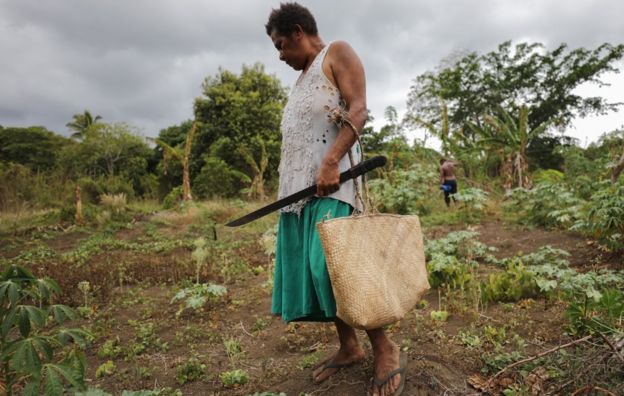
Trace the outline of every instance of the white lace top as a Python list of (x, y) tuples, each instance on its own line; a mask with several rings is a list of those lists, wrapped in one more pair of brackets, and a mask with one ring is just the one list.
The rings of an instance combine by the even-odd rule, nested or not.
[[(331, 42), (319, 52), (307, 71), (300, 76), (290, 93), (289, 98), (284, 110), (280, 128), (282, 135), (281, 158), (279, 168), (279, 186), (278, 199), (290, 195), (315, 183), (318, 170), (326, 154), (335, 142), (339, 129), (329, 118), (329, 111), (340, 105), (341, 95), (337, 88), (331, 83), (322, 70), (322, 64)], [(353, 181), (349, 180), (341, 185), (339, 190), (328, 196), (350, 204), (355, 209), (361, 210), (361, 204), (355, 200), (355, 189)], [(305, 199), (280, 210), (284, 212), (293, 212), (298, 214), (309, 199)], [(341, 173), (351, 167), (347, 153), (338, 164)], [(361, 150), (356, 142), (352, 148), (354, 162), (359, 163)]]

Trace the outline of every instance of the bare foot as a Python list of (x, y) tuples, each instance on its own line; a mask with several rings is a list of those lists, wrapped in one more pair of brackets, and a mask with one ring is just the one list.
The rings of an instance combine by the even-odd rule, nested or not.
[(314, 382), (318, 383), (322, 382), (337, 372), (342, 368), (361, 361), (365, 358), (365, 353), (361, 346), (357, 345), (358, 346), (348, 349), (340, 349), (334, 357), (326, 361), (314, 370), (312, 376)]
[(405, 375), (405, 373), (396, 373), (384, 383), (384, 382), (390, 373), (399, 369), (401, 364), (400, 359), (400, 350), (396, 344), (391, 342), (376, 349), (374, 359), (375, 373), (371, 391), (369, 394), (373, 396), (393, 396), (400, 386), (401, 380), (401, 375)]

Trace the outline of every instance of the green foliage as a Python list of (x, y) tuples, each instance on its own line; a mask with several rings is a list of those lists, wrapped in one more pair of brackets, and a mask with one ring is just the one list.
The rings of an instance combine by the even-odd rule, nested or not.
[(375, 179), (369, 181), (369, 188), (375, 203), (381, 211), (385, 212), (401, 214), (425, 214), (428, 210), (426, 203), (431, 195), (431, 190), (436, 184), (436, 180), (437, 176), (433, 168), (424, 166), (418, 163), (414, 163), (407, 170), (395, 169), (387, 173), (386, 177)]
[(205, 158), (205, 163), (198, 175), (193, 180), (193, 191), (195, 195), (200, 198), (229, 197), (235, 197), (241, 192), (241, 186), (251, 180), (247, 175), (237, 170), (222, 159), (215, 156), (209, 156)]
[(482, 343), (481, 338), (477, 335), (467, 331), (460, 330), (457, 336), (461, 343), (469, 348), (475, 348), (480, 347)]
[(476, 264), (475, 260), (479, 259), (486, 262), (496, 262), (496, 259), (490, 254), (497, 249), (485, 245), (477, 240), (478, 232), (472, 231), (456, 231), (450, 233), (445, 237), (427, 241), (425, 247), (425, 254), (428, 261), (432, 261), (435, 254), (440, 254), (453, 257), (459, 260), (463, 260), (471, 264)]
[(564, 184), (554, 184), (540, 183), (530, 190), (518, 188), (513, 190), (507, 194), (505, 208), (511, 212), (515, 213), (521, 223), (530, 224), (546, 227), (556, 227), (567, 228), (581, 218), (582, 214), (581, 210), (585, 202), (579, 198)]
[(31, 170), (36, 171), (50, 170), (56, 166), (62, 148), (72, 144), (68, 139), (49, 131), (45, 127), (37, 126), (24, 128), (14, 127), (0, 128), (0, 163), (12, 163), (19, 164)]
[(459, 191), (454, 196), (461, 206), (462, 218), (468, 222), (473, 222), (478, 220), (483, 214), (485, 210), (487, 201), (487, 193), (481, 189), (475, 188), (466, 188)]
[(122, 352), (129, 358), (142, 354), (151, 349), (162, 352), (167, 351), (169, 347), (168, 342), (164, 342), (159, 338), (157, 337), (156, 328), (153, 322), (140, 322), (136, 320), (128, 320), (128, 324), (135, 329), (135, 336), (134, 340), (123, 348), (122, 347)]
[(242, 348), (239, 341), (235, 339), (226, 339), (228, 340), (224, 340), (224, 345), (227, 356), (232, 360), (236, 359), (242, 352)]
[(534, 297), (539, 294), (539, 289), (535, 278), (531, 272), (527, 270), (521, 261), (516, 259), (508, 263), (505, 271), (490, 274), (487, 281), (481, 286), (483, 301), (517, 301), (523, 298)]
[(319, 353), (314, 353), (306, 355), (302, 358), (300, 360), (298, 364), (298, 367), (303, 370), (304, 369), (315, 366), (319, 363), (320, 359)]
[[(269, 183), (277, 178), (277, 169), (280, 151), (280, 125), (282, 109), (286, 101), (286, 92), (277, 78), (266, 74), (261, 64), (243, 67), (239, 75), (226, 70), (220, 70), (216, 75), (207, 77), (202, 87), (202, 96), (195, 99), (195, 116), (202, 124), (193, 148), (191, 174), (195, 184), (195, 179), (201, 170), (203, 182), (223, 176), (225, 184), (206, 184), (200, 193), (206, 195), (228, 196), (243, 189), (254, 176), (254, 171), (246, 159), (246, 153), (255, 158), (262, 158), (262, 150), (266, 150), (267, 165), (265, 179)], [(223, 161), (220, 168), (229, 170), (222, 175), (206, 167), (206, 153)], [(247, 179), (240, 178), (234, 171), (242, 172)], [(247, 153), (240, 152), (239, 147), (247, 146)]]
[[(484, 150), (491, 156), (498, 156), (500, 161), (500, 173), (504, 178), (504, 188), (509, 188), (513, 185), (520, 187), (530, 185), (526, 152), (528, 147), (534, 139), (545, 133), (552, 120), (547, 120), (533, 127), (529, 127), (529, 110), (525, 104), (518, 107), (518, 117), (516, 118), (499, 106), (496, 110), (496, 116), (488, 114), (484, 116), (485, 125), (468, 121), (467, 125), (472, 133), (472, 139), (467, 139), (464, 135), (463, 146), (473, 151)], [(517, 108), (513, 102), (510, 107)]]
[(146, 174), (148, 162), (152, 153), (144, 138), (140, 137), (129, 125), (121, 123), (110, 124), (102, 123), (97, 123), (88, 128), (80, 144), (69, 147), (62, 153), (62, 165), (70, 174), (79, 175), (102, 176), (112, 176), (119, 175), (134, 184), (138, 181), (133, 179)]
[(571, 335), (578, 336), (582, 336), (586, 334), (593, 334), (599, 332), (603, 334), (624, 333), (624, 294), (621, 289), (605, 289), (597, 301), (588, 297), (572, 301), (566, 311), (566, 315), (569, 321), (567, 330)]
[(93, 117), (89, 111), (85, 110), (82, 114), (74, 114), (72, 117), (73, 121), (66, 124), (69, 129), (74, 131), (71, 137), (77, 139), (83, 139), (88, 130), (90, 129), (103, 118), (99, 115)]
[(117, 368), (113, 361), (109, 360), (99, 366), (96, 371), (96, 378), (100, 378), (113, 375), (116, 372)]
[(528, 121), (529, 130), (547, 121), (556, 119), (561, 126), (567, 126), (577, 114), (598, 114), (618, 108), (616, 104), (612, 104), (599, 97), (584, 98), (574, 91), (576, 87), (588, 81), (599, 83), (599, 76), (605, 72), (615, 70), (615, 64), (624, 54), (624, 45), (603, 44), (592, 50), (582, 48), (567, 50), (565, 43), (550, 51), (544, 49), (543, 45), (538, 43), (521, 43), (514, 46), (509, 41), (501, 44), (497, 50), (482, 55), (472, 52), (455, 59), (445, 60), (442, 65), (433, 72), (426, 72), (416, 78), (408, 98), (408, 115), (436, 124), (440, 123), (439, 98), (443, 100), (448, 107), (449, 122), (452, 128), (460, 128), (469, 120), (484, 124), (483, 116), (495, 113), (496, 106), (512, 103), (526, 103), (532, 113)]
[[(0, 357), (2, 361), (0, 372), (8, 394), (12, 394), (13, 385), (25, 382), (24, 394), (37, 396), (43, 388), (48, 395), (63, 395), (66, 383), (77, 389), (84, 389), (85, 359), (79, 348), (85, 348), (89, 334), (79, 329), (67, 329), (60, 327), (49, 328), (50, 320), (61, 326), (66, 320), (77, 318), (75, 311), (64, 305), (52, 304), (51, 299), (60, 293), (60, 288), (53, 280), (36, 278), (24, 268), (17, 266), (8, 266), (0, 279)], [(57, 363), (59, 356), (55, 356), (55, 350), (65, 349), (64, 357)]]
[(475, 264), (471, 264), (458, 260), (456, 257), (444, 254), (435, 253), (431, 255), (431, 259), (427, 263), (427, 268), (429, 276), (429, 282), (432, 287), (438, 287), (444, 285), (448, 285), (455, 289), (457, 288), (464, 289), (467, 284), (473, 279), (472, 269)]
[(98, 353), (99, 358), (114, 358), (118, 356), (122, 352), (122, 348), (119, 345), (119, 338), (116, 338), (105, 341), (103, 345), (99, 348)]
[(205, 375), (206, 364), (202, 363), (196, 357), (192, 357), (182, 364), (176, 367), (176, 379), (180, 385), (190, 382), (202, 379)]
[(613, 250), (624, 248), (624, 184), (616, 184), (605, 187), (594, 193), (586, 206), (587, 218), (578, 220), (572, 228), (576, 230), (581, 230), (598, 239), (598, 241)]
[(430, 312), (430, 316), (432, 320), (440, 322), (444, 322), (447, 321), (449, 314), (447, 311), (441, 310), (439, 311), (432, 311)]
[(173, 209), (178, 208), (179, 204), (183, 201), (183, 186), (177, 186), (168, 193), (163, 200), (163, 207), (166, 209)]
[(179, 301), (184, 301), (184, 304), (180, 306), (180, 308), (176, 314), (178, 317), (186, 309), (200, 310), (209, 300), (217, 301), (221, 297), (226, 294), (227, 290), (223, 285), (207, 284), (194, 284), (193, 286), (187, 287), (181, 290), (172, 298), (171, 303)]
[(194, 241), (195, 248), (191, 255), (192, 258), (195, 263), (196, 269), (196, 283), (199, 284), (199, 279), (200, 273), (202, 268), (206, 266), (207, 262), (207, 259), (209, 255), (209, 249), (207, 246), (206, 238), (200, 237)]
[(481, 372), (488, 373), (493, 373), (497, 372), (512, 363), (520, 360), (524, 357), (521, 352), (517, 351), (511, 352), (506, 352), (490, 354), (484, 356), (483, 358), (485, 365)]
[(224, 372), (220, 374), (220, 379), (222, 383), (225, 387), (231, 388), (242, 385), (246, 384), (249, 380), (248, 375), (245, 371), (238, 369), (230, 371)]
[(543, 183), (551, 185), (560, 184), (564, 182), (565, 178), (564, 173), (554, 169), (540, 169), (533, 174), (533, 180), (535, 184), (539, 184)]
[(45, 172), (39, 171), (34, 171), (23, 165), (12, 163), (6, 164), (0, 163), (0, 211), (16, 212), (19, 213), (25, 209), (58, 207), (62, 205), (72, 193), (73, 187), (67, 180), (66, 176), (59, 170), (53, 170)]

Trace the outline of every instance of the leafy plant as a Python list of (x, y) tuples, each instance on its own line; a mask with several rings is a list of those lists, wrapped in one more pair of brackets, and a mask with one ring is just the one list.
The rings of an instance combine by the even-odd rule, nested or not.
[(559, 228), (567, 228), (571, 226), (578, 220), (582, 218), (582, 209), (585, 202), (583, 199), (577, 197), (574, 192), (562, 183), (555, 183), (551, 184), (544, 182), (537, 185), (531, 190), (520, 188), (514, 189), (506, 195), (507, 200), (506, 209), (516, 213), (521, 223), (524, 223), (546, 227)]
[(482, 299), (485, 301), (517, 301), (522, 298), (533, 297), (539, 294), (539, 289), (534, 275), (529, 271), (519, 259), (515, 259), (507, 264), (505, 271), (490, 274), (487, 281), (483, 283), (481, 288), (482, 292)]
[(242, 348), (239, 341), (234, 339), (228, 339), (224, 341), (224, 343), (225, 349), (228, 356), (231, 360), (235, 359), (236, 357), (242, 353)]
[(511, 352), (505, 352), (486, 355), (483, 358), (485, 365), (481, 371), (485, 373), (489, 373), (496, 372), (508, 365), (523, 358), (522, 352), (517, 351)]
[(607, 289), (602, 292), (600, 299), (596, 301), (586, 296), (581, 300), (576, 300), (571, 302), (566, 312), (569, 322), (567, 330), (570, 334), (578, 336), (599, 332), (605, 334), (624, 333), (624, 294), (621, 290)]
[(220, 380), (224, 386), (230, 388), (245, 384), (249, 381), (248, 375), (245, 371), (238, 369), (230, 371), (224, 372), (220, 374)]
[(447, 320), (449, 315), (448, 311), (442, 310), (438, 311), (431, 311), (430, 314), (431, 319), (435, 321), (443, 322)]
[(209, 252), (206, 246), (207, 244), (205, 238), (201, 237), (194, 241), (195, 248), (191, 255), (191, 256), (195, 263), (196, 269), (196, 283), (199, 284), (199, 277), (201, 269), (206, 265), (207, 257), (208, 259)]
[(421, 215), (425, 214), (428, 210), (425, 203), (428, 196), (430, 196), (430, 189), (436, 185), (436, 174), (431, 168), (427, 168), (421, 164), (415, 163), (408, 170), (395, 169), (388, 173), (386, 177), (374, 179), (369, 181), (369, 189), (375, 202), (381, 211), (402, 214), (417, 214)]
[(307, 355), (300, 359), (298, 366), (301, 369), (305, 369), (314, 366), (319, 362), (320, 358), (318, 353), (313, 353)]
[(468, 331), (459, 330), (458, 334), (458, 338), (462, 344), (470, 348), (475, 348), (481, 346), (482, 342), (480, 337), (479, 336)]
[[(0, 279), (0, 372), (8, 395), (13, 395), (13, 387), (17, 384), (24, 384), (23, 395), (38, 395), (44, 390), (47, 395), (63, 395), (66, 383), (77, 389), (84, 389), (85, 359), (79, 348), (84, 348), (90, 335), (82, 330), (59, 328), (48, 329), (49, 317), (59, 324), (77, 317), (75, 311), (68, 306), (52, 303), (52, 298), (60, 292), (60, 288), (53, 280), (36, 278), (27, 270), (18, 266), (10, 266), (5, 270)], [(72, 348), (66, 352), (58, 363), (54, 352), (72, 344)]]
[(459, 191), (458, 193), (454, 194), (455, 199), (461, 204), (462, 211), (464, 214), (466, 221), (474, 221), (479, 219), (479, 217), (485, 209), (487, 201), (487, 193), (481, 189), (475, 188), (467, 188)]
[(596, 192), (591, 198), (586, 207), (587, 211), (587, 218), (578, 220), (572, 229), (584, 231), (597, 239), (601, 243), (613, 250), (624, 248), (624, 184), (611, 185)]
[(213, 284), (195, 284), (195, 285), (182, 289), (172, 298), (171, 303), (179, 301), (184, 301), (184, 303), (177, 312), (176, 316), (180, 316), (185, 309), (189, 308), (195, 310), (199, 310), (210, 300), (215, 300), (226, 294), (227, 290), (224, 286)]
[(96, 378), (101, 378), (105, 376), (109, 376), (113, 375), (116, 371), (116, 366), (113, 361), (109, 360), (99, 366), (96, 371)]
[(475, 264), (469, 264), (465, 262), (460, 262), (456, 257), (442, 254), (433, 254), (431, 258), (427, 263), (427, 267), (429, 275), (429, 281), (432, 287), (438, 287), (444, 284), (451, 286), (454, 289), (458, 288), (463, 290), (466, 286), (473, 278), (471, 270)]
[(118, 345), (119, 343), (119, 338), (108, 340), (98, 349), (98, 356), (101, 358), (114, 358), (118, 356), (122, 352), (122, 348)]
[(136, 336), (134, 341), (128, 345), (123, 349), (127, 357), (132, 357), (143, 353), (150, 348), (154, 348), (160, 351), (166, 351), (169, 347), (168, 342), (164, 342), (159, 338), (157, 337), (155, 325), (151, 322), (141, 322), (134, 320), (128, 320), (128, 324), (134, 328)]
[(176, 367), (176, 379), (180, 385), (185, 383), (195, 381), (204, 377), (205, 373), (206, 365), (200, 362), (198, 358), (192, 357), (183, 364)]

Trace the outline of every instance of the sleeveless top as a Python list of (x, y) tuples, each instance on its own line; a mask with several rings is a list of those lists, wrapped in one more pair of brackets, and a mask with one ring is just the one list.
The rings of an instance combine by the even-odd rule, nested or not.
[[(282, 135), (281, 157), (279, 167), (279, 182), (278, 199), (288, 196), (315, 183), (318, 170), (325, 156), (334, 143), (339, 131), (338, 126), (329, 119), (330, 110), (341, 104), (341, 94), (323, 72), (322, 65), (331, 42), (319, 52), (306, 72), (302, 73), (292, 89), (285, 107), (280, 127)], [(341, 185), (339, 190), (327, 196), (347, 203), (357, 210), (361, 210), (361, 203), (355, 199), (355, 185), (351, 179)], [(299, 214), (309, 198), (283, 208), (281, 212), (293, 212)], [(341, 173), (351, 167), (347, 152), (339, 162), (339, 169)], [(357, 142), (351, 148), (355, 165), (360, 162), (361, 151)]]

